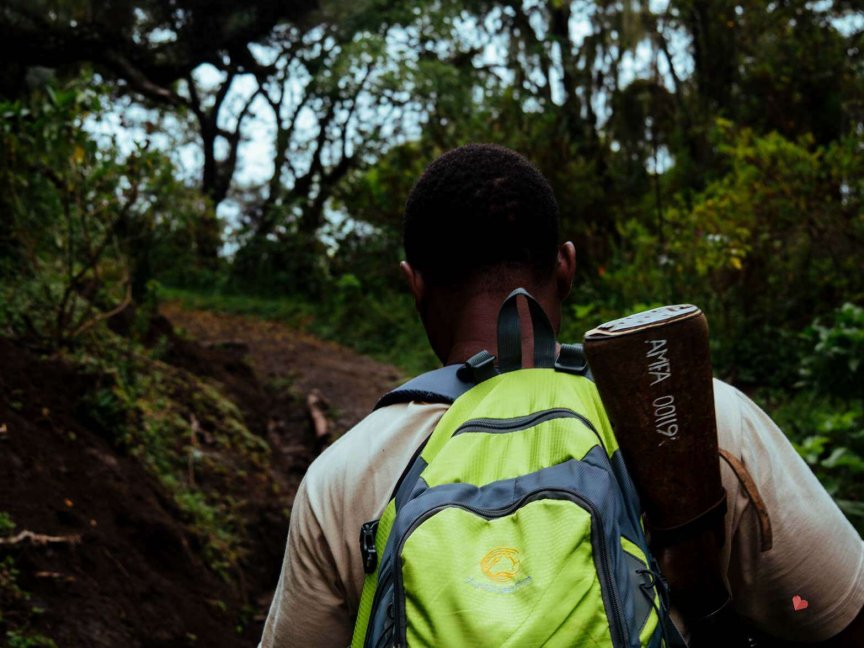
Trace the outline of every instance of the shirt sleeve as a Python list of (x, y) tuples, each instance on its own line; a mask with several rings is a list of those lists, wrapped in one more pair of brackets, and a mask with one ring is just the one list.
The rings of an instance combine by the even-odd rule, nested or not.
[(338, 575), (334, 559), (325, 540), (320, 522), (311, 505), (307, 492), (309, 474), (299, 487), (294, 501), (282, 569), (262, 635), (260, 648), (307, 648), (311, 646), (318, 648), (344, 648), (350, 644), (353, 629), (350, 616), (346, 608), (344, 588)]
[(855, 618), (864, 603), (864, 546), (860, 537), (774, 422), (757, 406), (740, 392), (724, 385), (726, 393), (718, 394), (718, 421), (721, 429), (720, 444), (739, 458), (755, 481), (769, 515), (773, 534), (773, 546), (765, 552), (761, 551), (759, 521), (751, 503), (740, 488), (730, 493), (731, 539), (727, 548), (729, 584), (737, 610), (760, 629), (777, 638), (798, 641), (823, 641), (839, 633)]

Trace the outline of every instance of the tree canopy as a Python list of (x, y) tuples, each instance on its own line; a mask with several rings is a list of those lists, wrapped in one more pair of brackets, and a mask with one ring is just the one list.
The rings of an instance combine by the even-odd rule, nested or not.
[[(579, 249), (579, 280), (565, 334), (574, 338), (601, 320), (660, 303), (694, 301), (705, 309), (712, 324), (717, 372), (747, 388), (815, 391), (827, 379), (802, 368), (822, 366), (812, 354), (817, 343), (837, 351), (849, 337), (821, 331), (859, 330), (862, 295), (864, 96), (864, 17), (852, 0), (755, 2), (750, 0), (469, 0), (219, 2), (37, 1), (9, 0), (0, 9), (0, 38), (16, 56), (1, 63), (2, 141), (0, 239), (4, 329), (45, 349), (72, 344), (119, 309), (152, 301), (155, 285), (285, 296), (308, 306), (322, 330), (372, 351), (397, 353), (386, 332), (416, 324), (398, 291), (401, 211), (406, 194), (424, 166), (446, 149), (473, 141), (498, 142), (524, 153), (550, 179), (561, 206), (563, 232)], [(837, 388), (857, 405), (850, 426), (860, 430), (860, 393)]]

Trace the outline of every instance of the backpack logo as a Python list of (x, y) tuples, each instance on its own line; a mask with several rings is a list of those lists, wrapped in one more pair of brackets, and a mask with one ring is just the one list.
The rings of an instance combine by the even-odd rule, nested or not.
[(532, 577), (520, 575), (520, 558), (518, 549), (507, 547), (494, 547), (479, 562), (480, 570), (488, 581), (478, 580), (471, 576), (465, 578), (465, 583), (476, 589), (496, 594), (512, 594), (532, 582)]
[(515, 582), (520, 568), (519, 552), (516, 548), (500, 547), (496, 547), (489, 551), (480, 562), (480, 566), (484, 575), (491, 580), (497, 583), (510, 583)]

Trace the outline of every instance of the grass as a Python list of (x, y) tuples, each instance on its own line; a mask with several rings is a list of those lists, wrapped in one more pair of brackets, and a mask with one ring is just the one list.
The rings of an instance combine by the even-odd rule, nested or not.
[(229, 493), (243, 492), (251, 475), (267, 475), (269, 468), (269, 446), (248, 429), (238, 408), (213, 384), (188, 372), (161, 362), (145, 349), (107, 333), (96, 344), (93, 352), (79, 350), (68, 358), (85, 372), (96, 377), (96, 385), (81, 402), (81, 411), (87, 419), (112, 435), (117, 445), (136, 458), (163, 486), (182, 512), (188, 529), (200, 539), (205, 559), (212, 568), (228, 579), (245, 552), (241, 504)]
[[(4, 640), (2, 645), (11, 648), (57, 648), (55, 642), (46, 636), (34, 630), (31, 626), (35, 616), (43, 612), (30, 602), (31, 594), (20, 587), (18, 580), (20, 574), (13, 556), (9, 555), (0, 559), (0, 640)], [(17, 526), (8, 513), (0, 510), (0, 537), (10, 535)]]
[(415, 375), (435, 368), (440, 365), (428, 345), (425, 332), (417, 316), (410, 295), (390, 293), (373, 296), (363, 293), (361, 287), (351, 282), (338, 282), (323, 303), (297, 296), (267, 297), (235, 292), (194, 290), (163, 286), (158, 289), (159, 299), (177, 301), (188, 308), (254, 316), (263, 319), (281, 322), (324, 339), (337, 342), (380, 361), (395, 365), (409, 375)]

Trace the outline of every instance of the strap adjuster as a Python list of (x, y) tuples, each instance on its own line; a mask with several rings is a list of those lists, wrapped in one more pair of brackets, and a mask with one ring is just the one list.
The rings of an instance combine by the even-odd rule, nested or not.
[(361, 555), (363, 560), (363, 566), (365, 574), (373, 574), (377, 566), (378, 558), (375, 542), (379, 520), (364, 523), (361, 527), (360, 540)]
[(583, 376), (588, 376), (589, 372), (588, 363), (583, 349), (583, 345), (579, 344), (561, 344), (559, 354), (554, 366), (556, 371)]
[(467, 360), (459, 369), (456, 376), (461, 380), (477, 384), (498, 374), (498, 372), (494, 364), (496, 357), (485, 350), (479, 352)]

